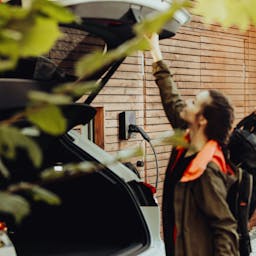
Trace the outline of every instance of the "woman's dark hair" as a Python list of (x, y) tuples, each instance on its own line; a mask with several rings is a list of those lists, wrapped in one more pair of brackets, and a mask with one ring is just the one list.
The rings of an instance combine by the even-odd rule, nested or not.
[(205, 133), (208, 139), (212, 139), (215, 140), (221, 144), (221, 145), (226, 144), (230, 130), (231, 130), (233, 121), (234, 119), (234, 110), (232, 106), (228, 100), (222, 93), (215, 90), (209, 90), (209, 94), (211, 99), (211, 102), (203, 106), (202, 114), (207, 120), (207, 125), (205, 131)]

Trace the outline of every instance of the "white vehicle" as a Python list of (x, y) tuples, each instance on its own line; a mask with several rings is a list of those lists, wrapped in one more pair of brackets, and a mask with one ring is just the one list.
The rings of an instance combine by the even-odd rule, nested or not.
[[(168, 10), (171, 6), (172, 0), (57, 0), (59, 3), (70, 7), (74, 13), (81, 17), (85, 20), (93, 19), (93, 20), (97, 19), (116, 20), (124, 22), (122, 23), (128, 22), (132, 23), (139, 22), (149, 15), (150, 15)], [(181, 25), (185, 24), (189, 20), (190, 16), (186, 10), (178, 10), (175, 14), (173, 19), (164, 26), (162, 33), (162, 37), (170, 37), (174, 35), (177, 31)]]
[[(63, 203), (59, 206), (52, 206), (42, 203), (31, 202), (31, 215), (25, 219), (19, 227), (10, 228), (9, 239), (6, 232), (5, 237), (7, 243), (0, 248), (0, 256), (97, 256), (118, 255), (165, 256), (164, 243), (160, 236), (160, 210), (150, 186), (144, 183), (136, 172), (119, 162), (107, 166), (96, 172), (76, 176), (72, 175), (63, 180), (42, 185), (60, 196)], [(172, 0), (63, 0), (58, 2), (68, 7), (82, 18), (83, 22), (75, 27), (96, 35), (105, 41), (109, 49), (116, 47), (133, 36), (131, 26), (151, 13), (165, 11), (171, 4)], [(94, 117), (96, 110), (89, 105), (98, 94), (92, 93), (83, 104), (77, 103), (62, 106), (62, 110), (69, 123), (66, 135), (56, 138), (43, 133), (37, 139), (43, 151), (44, 161), (41, 170), (48, 167), (53, 166), (60, 170), (64, 164), (72, 162), (91, 161), (100, 164), (110, 160), (111, 156), (91, 141), (82, 139), (77, 132), (72, 130), (75, 125), (88, 123)], [(26, 106), (26, 95), (30, 89), (44, 90), (46, 81), (42, 81), (28, 68), (31, 78), (18, 71), (6, 73), (5, 77), (0, 78), (0, 113), (12, 114), (13, 112)], [(14, 163), (4, 159), (5, 164), (10, 168), (13, 181), (27, 180), (32, 181), (37, 180), (40, 170), (36, 172), (24, 152), (20, 152)], [(189, 21), (189, 14), (184, 10), (180, 10), (175, 15), (174, 19), (165, 26), (159, 38), (166, 38), (175, 35), (180, 26)], [(95, 80), (107, 71), (107, 75), (101, 81), (102, 88), (123, 60), (120, 60), (92, 76)], [(30, 63), (36, 64), (43, 59), (36, 58), (28, 60), (22, 60), (17, 68), (26, 65), (33, 67)], [(58, 80), (58, 72), (57, 68), (54, 83), (63, 82), (63, 76)], [(26, 128), (30, 125), (28, 120), (18, 126)]]

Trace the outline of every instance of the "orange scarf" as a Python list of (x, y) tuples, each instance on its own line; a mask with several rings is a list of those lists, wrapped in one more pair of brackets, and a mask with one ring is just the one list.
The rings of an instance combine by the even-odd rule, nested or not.
[[(228, 171), (223, 153), (221, 149), (221, 148), (217, 142), (213, 140), (209, 140), (202, 149), (191, 162), (186, 169), (181, 179), (181, 182), (186, 182), (194, 180), (200, 177), (204, 172), (209, 162), (213, 161), (212, 162), (216, 163), (222, 172), (227, 173)], [(182, 155), (181, 154), (180, 155), (178, 151), (178, 156)], [(183, 152), (183, 149), (179, 149), (182, 150)]]

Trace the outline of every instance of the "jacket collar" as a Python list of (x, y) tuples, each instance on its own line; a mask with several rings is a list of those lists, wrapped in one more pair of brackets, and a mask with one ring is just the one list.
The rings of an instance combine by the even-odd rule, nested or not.
[(222, 151), (221, 148), (217, 142), (213, 140), (209, 140), (202, 149), (191, 162), (186, 169), (181, 179), (181, 182), (186, 182), (194, 180), (200, 177), (204, 172), (209, 162), (215, 162), (222, 172), (227, 173), (227, 171), (225, 159)]

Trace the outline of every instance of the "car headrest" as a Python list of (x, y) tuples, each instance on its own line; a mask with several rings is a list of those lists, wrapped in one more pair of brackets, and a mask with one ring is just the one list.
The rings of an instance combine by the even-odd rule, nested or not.
[[(89, 105), (82, 103), (69, 103), (71, 104), (60, 105), (58, 106), (62, 112), (63, 116), (67, 121), (67, 125), (65, 133), (66, 132), (67, 132), (73, 128), (78, 125), (84, 125), (89, 123), (94, 117), (96, 113), (96, 109), (93, 107)], [(24, 119), (22, 119), (13, 124), (15, 127), (22, 128), (29, 127), (33, 125), (28, 121), (29, 120)], [(8, 118), (8, 116), (12, 116), (15, 112), (16, 110), (16, 112), (20, 109), (14, 108), (16, 109), (9, 109), (6, 111), (0, 111), (1, 119), (5, 119), (1, 117), (4, 117)], [(7, 113), (9, 114), (4, 114)]]
[(80, 103), (71, 103), (73, 104), (69, 104), (60, 106), (60, 108), (62, 111), (63, 115), (67, 120), (68, 121), (67, 130), (68, 131), (78, 125), (82, 124), (84, 125), (90, 122), (94, 117), (96, 113), (96, 109), (93, 107), (86, 104)]
[(25, 79), (9, 78), (0, 78), (0, 110), (6, 110), (14, 108), (21, 108), (26, 106), (28, 99), (28, 92), (31, 90), (39, 90), (48, 91), (49, 87), (50, 86), (46, 83), (34, 80)]
[[(56, 162), (61, 160), (58, 157), (63, 155), (63, 149), (60, 142), (62, 137), (66, 135), (54, 136), (47, 133), (42, 132), (37, 136), (32, 139), (39, 145), (41, 150), (43, 159), (42, 165), (38, 169), (34, 166), (27, 152), (23, 148), (17, 147), (16, 150), (16, 155), (15, 159), (9, 159), (2, 155), (2, 160), (10, 172), (11, 174), (11, 180), (7, 182), (14, 181), (16, 182), (22, 180), (30, 181), (38, 178), (38, 173), (42, 170), (49, 167)], [(96, 113), (96, 109), (86, 104), (78, 103), (69, 104), (60, 106), (62, 112), (64, 116), (68, 122), (66, 132), (70, 130), (74, 127), (80, 124), (85, 124), (92, 120)], [(21, 129), (27, 127), (31, 127), (32, 124), (27, 120), (21, 120), (14, 124), (17, 127)], [(68, 159), (68, 155), (61, 161)]]

